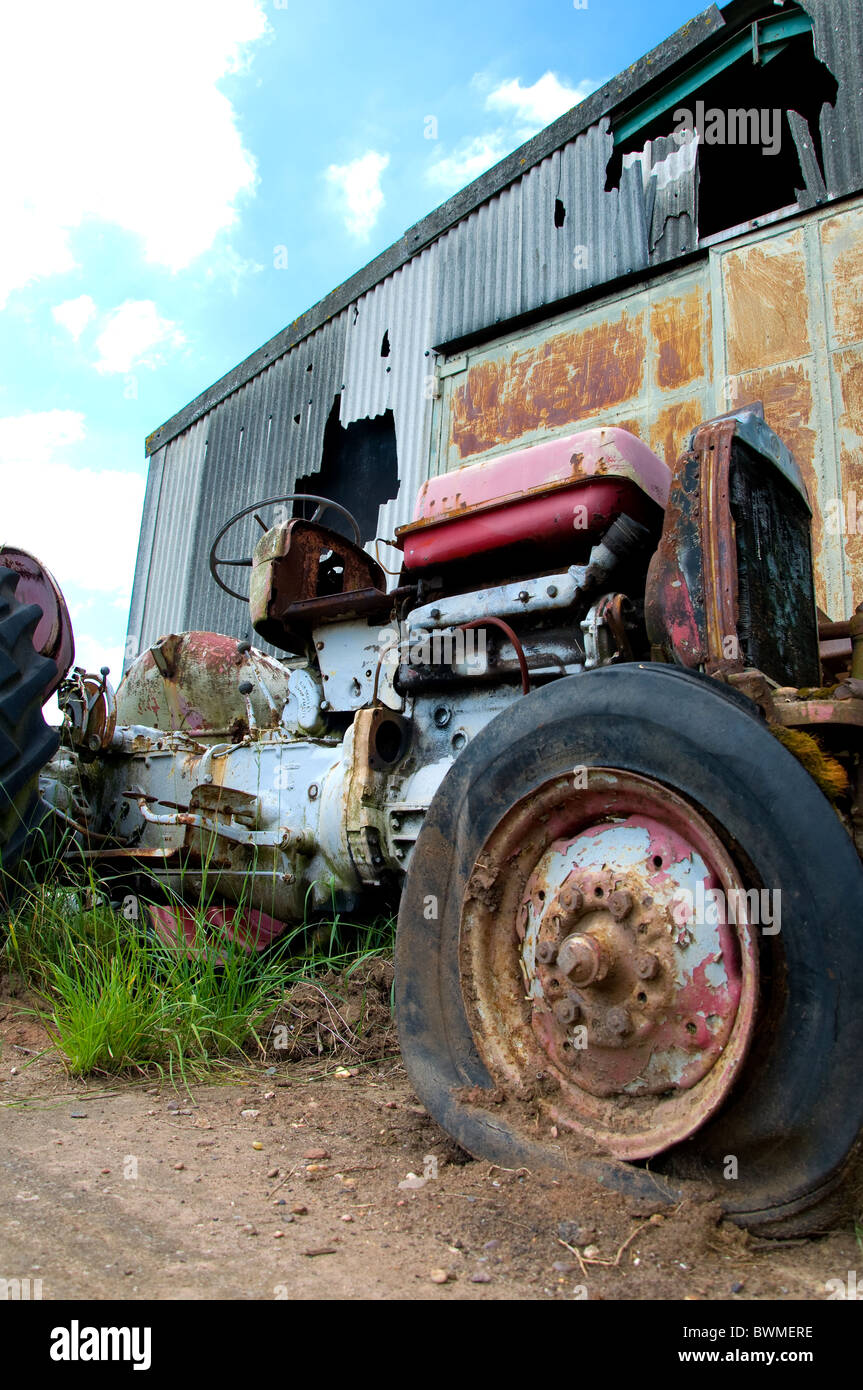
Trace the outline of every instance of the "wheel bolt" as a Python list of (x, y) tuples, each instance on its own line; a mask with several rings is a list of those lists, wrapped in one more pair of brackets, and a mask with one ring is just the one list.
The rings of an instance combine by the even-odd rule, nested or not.
[(617, 1006), (610, 1009), (607, 1016), (607, 1024), (610, 1032), (617, 1036), (623, 1036), (631, 1030), (631, 1022), (627, 1009)]
[(608, 906), (610, 911), (615, 918), (619, 920), (623, 918), (631, 911), (633, 904), (632, 894), (626, 890), (617, 890), (611, 894), (608, 900)]
[(654, 978), (657, 974), (659, 970), (659, 962), (656, 956), (649, 952), (643, 952), (636, 958), (635, 967), (637, 975), (644, 980), (649, 980)]
[(538, 943), (536, 950), (536, 959), (542, 964), (548, 965), (554, 963), (558, 955), (557, 947), (552, 941), (542, 941)]
[(567, 996), (557, 1002), (553, 1009), (556, 1017), (559, 1022), (565, 1025), (571, 1024), (577, 1021), (581, 1013), (581, 1009), (577, 1000), (572, 996)]
[(577, 913), (581, 911), (584, 902), (583, 893), (578, 888), (570, 887), (562, 890), (559, 896), (560, 903), (564, 910), (570, 913)]

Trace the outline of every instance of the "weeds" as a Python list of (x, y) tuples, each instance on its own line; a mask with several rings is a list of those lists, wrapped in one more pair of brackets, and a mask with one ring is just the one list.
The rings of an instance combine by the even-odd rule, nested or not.
[(263, 1025), (281, 1007), (290, 988), (351, 975), (366, 964), (392, 952), (393, 922), (381, 920), (357, 927), (334, 912), (324, 925), (307, 921), (286, 932), (266, 954), (248, 954), (222, 935), (216, 939), (200, 908), (196, 913), (192, 947), (167, 944), (149, 928), (146, 910), (133, 922), (109, 904), (109, 886), (91, 875), (78, 885), (36, 884), (25, 888), (14, 911), (7, 913), (3, 963), (25, 982), (34, 1000), (31, 1010), (45, 1025), (51, 1042), (74, 1074), (154, 1071), (187, 1080), (210, 1072), (222, 1061), (251, 1049), (264, 1053)]

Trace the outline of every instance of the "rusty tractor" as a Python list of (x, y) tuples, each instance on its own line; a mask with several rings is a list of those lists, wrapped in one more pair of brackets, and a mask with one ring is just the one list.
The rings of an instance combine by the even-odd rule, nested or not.
[[(106, 675), (73, 670), (60, 593), (30, 559), (7, 552), (0, 578), (3, 735), (7, 879), (40, 812), (67, 832), (68, 850), (150, 896), (150, 929), (193, 945), (193, 906), (205, 893), (209, 926), (261, 951), (305, 916), (401, 894), (396, 951), (396, 1013), (405, 1065), (423, 1105), (468, 1152), (506, 1167), (555, 1167), (671, 1200), (682, 1176), (711, 1179), (732, 1219), (775, 1235), (821, 1230), (847, 1202), (863, 1120), (863, 797), (863, 613), (833, 623), (815, 607), (808, 496), (794, 459), (754, 405), (697, 427), (673, 470), (626, 430), (598, 427), (495, 457), (424, 483), (413, 520), (396, 534), (403, 564), (392, 588), (348, 512), (323, 498), (294, 495), (258, 501), (227, 520), (209, 552), (214, 582), (249, 605), (252, 628), (280, 657), (233, 637), (198, 631), (166, 635), (135, 658), (114, 695)], [(38, 801), (33, 772), (54, 750), (36, 709), (56, 673), (65, 717), (61, 745), (44, 771)], [(256, 519), (265, 529), (243, 555), (224, 554), (227, 533)], [(248, 595), (223, 577), (250, 571)], [(14, 572), (32, 592), (16, 600)]]

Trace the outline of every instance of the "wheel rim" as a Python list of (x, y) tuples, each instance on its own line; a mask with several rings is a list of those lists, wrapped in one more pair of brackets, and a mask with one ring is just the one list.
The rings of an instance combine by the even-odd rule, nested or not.
[(477, 1048), (496, 1083), (552, 1126), (584, 1135), (606, 1151), (625, 1159), (649, 1158), (696, 1132), (725, 1100), (745, 1058), (754, 1028), (758, 981), (757, 952), (744, 880), (718, 836), (697, 809), (662, 783), (613, 768), (579, 768), (573, 776), (549, 780), (513, 806), (486, 841), (470, 875), (462, 909), (459, 952), (462, 990)]

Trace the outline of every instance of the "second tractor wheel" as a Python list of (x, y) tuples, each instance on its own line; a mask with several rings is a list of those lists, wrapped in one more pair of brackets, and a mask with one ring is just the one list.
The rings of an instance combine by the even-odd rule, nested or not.
[(51, 658), (40, 655), (33, 647), (33, 634), (42, 612), (38, 605), (21, 603), (16, 596), (19, 574), (0, 565), (0, 891), (8, 896), (15, 876), (30, 848), (44, 809), (38, 798), (38, 774), (59, 746), (59, 732), (47, 725), (42, 712), (46, 689), (57, 676), (57, 665)]
[(633, 665), (608, 668), (551, 684), (492, 720), (454, 766), (432, 804), (414, 850), (398, 920), (396, 1002), (403, 1055), (414, 1086), (429, 1111), (469, 1152), (507, 1166), (563, 1163), (569, 1146), (675, 1174), (710, 1178), (719, 1189), (727, 1212), (741, 1223), (782, 1234), (820, 1228), (863, 1128), (859, 1067), (863, 1029), (863, 867), (840, 820), (806, 772), (766, 729), (753, 705), (717, 683), (670, 667)]

